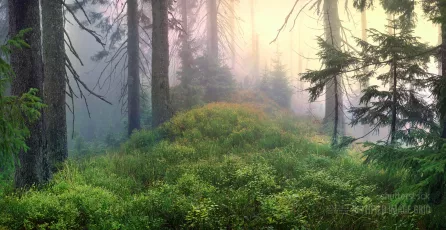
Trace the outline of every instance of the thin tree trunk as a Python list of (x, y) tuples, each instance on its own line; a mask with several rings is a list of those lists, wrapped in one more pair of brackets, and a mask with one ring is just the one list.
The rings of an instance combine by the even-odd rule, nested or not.
[[(337, 123), (336, 127), (338, 135), (344, 135), (344, 127), (343, 104), (342, 100), (343, 96), (341, 83), (342, 81), (342, 76), (336, 76), (337, 83), (331, 81), (326, 85), (325, 106), (324, 127), (328, 127), (329, 124)], [(341, 48), (341, 42), (342, 42), (340, 29), (341, 25), (338, 9), (338, 0), (325, 0), (324, 5), (324, 19), (325, 33), (326, 39), (330, 44), (339, 49)], [(336, 118), (336, 113), (338, 115)], [(335, 95), (337, 92), (337, 96)]]
[(183, 76), (182, 77), (182, 83), (184, 87), (186, 92), (185, 99), (186, 108), (191, 108), (194, 104), (192, 88), (192, 78), (194, 77), (192, 73), (192, 62), (193, 58), (191, 49), (190, 44), (190, 39), (189, 22), (188, 18), (189, 10), (189, 3), (188, 5), (189, 0), (181, 0), (181, 15), (183, 32), (182, 37), (182, 43), (181, 60)]
[[(365, 8), (361, 13), (361, 36), (363, 41), (367, 41), (368, 40), (367, 31), (367, 12)], [(371, 128), (368, 124), (364, 124), (363, 127), (363, 135), (365, 135), (364, 139), (367, 140), (369, 140), (368, 136), (369, 132), (370, 134)], [(369, 80), (366, 81), (368, 82), (364, 82), (361, 86), (361, 88), (365, 89), (366, 88), (369, 86)], [(365, 74), (366, 73), (368, 72), (368, 68), (367, 66), (364, 70)]]
[(392, 96), (392, 112), (391, 131), (391, 144), (394, 144), (396, 140), (395, 137), (396, 132), (397, 114), (397, 71), (396, 58), (394, 55), (393, 60), (394, 58), (392, 68), (393, 73)]
[(45, 110), (47, 150), (51, 169), (54, 173), (57, 169), (68, 157), (67, 142), (66, 107), (65, 102), (66, 82), (65, 55), (63, 5), (60, 1), (48, 0), (42, 0), (42, 12), (43, 56), (45, 80), (44, 95), (44, 100), (48, 107)]
[(209, 45), (208, 49), (209, 55), (211, 59), (214, 63), (218, 63), (219, 59), (219, 52), (218, 41), (219, 43), (218, 34), (218, 17), (217, 0), (208, 0), (208, 33)]
[[(43, 73), (42, 53), (41, 48), (40, 15), (39, 1), (33, 0), (9, 0), (9, 29), (11, 35), (17, 34), (22, 29), (30, 28), (33, 30), (25, 36), (25, 40), (31, 47), (31, 49), (14, 49), (10, 59), (11, 65), (16, 75), (12, 82), (11, 91), (12, 95), (18, 96), (29, 91), (31, 87), (39, 90), (38, 96), (42, 98), (43, 82), (44, 78)], [(30, 124), (26, 124), (30, 131), (31, 135), (25, 142), (29, 148), (28, 152), (20, 151), (16, 160), (15, 182), (15, 186), (19, 188), (30, 186), (34, 184), (39, 184), (47, 180), (49, 176), (48, 164), (44, 150), (45, 143), (44, 138), (44, 115), (39, 120)]]
[(127, 81), (128, 87), (128, 135), (130, 136), (134, 130), (140, 130), (140, 88), (139, 65), (139, 25), (138, 0), (127, 0), (127, 7), (128, 29), (128, 43), (127, 47), (128, 53), (128, 77)]
[[(442, 83), (441, 83), (443, 86), (446, 85), (446, 75), (445, 77), (446, 69), (446, 23), (442, 23), (444, 24), (441, 24), (441, 36), (442, 40), (441, 51), (441, 64), (440, 62), (441, 67)], [(444, 109), (440, 109), (440, 122), (442, 125), (442, 129), (443, 129), (441, 137), (446, 139), (446, 98), (446, 89), (442, 89), (439, 96), (440, 99), (439, 102), (440, 103), (439, 108), (443, 108)], [(446, 2), (445, 4), (444, 8), (445, 6), (446, 8)]]
[(153, 27), (152, 40), (152, 45), (153, 49), (152, 54), (152, 97), (153, 127), (157, 127), (171, 118), (172, 114), (170, 109), (169, 88), (169, 80), (168, 76), (169, 60), (168, 25), (168, 1), (164, 0), (152, 0)]

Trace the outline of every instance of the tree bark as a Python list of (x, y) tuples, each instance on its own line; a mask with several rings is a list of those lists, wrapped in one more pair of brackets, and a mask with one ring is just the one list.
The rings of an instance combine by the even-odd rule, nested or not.
[[(12, 35), (16, 34), (23, 29), (30, 28), (33, 30), (25, 36), (25, 40), (31, 47), (31, 49), (14, 49), (10, 59), (11, 65), (16, 75), (12, 82), (11, 89), (12, 95), (18, 96), (28, 92), (32, 88), (39, 89), (38, 96), (42, 98), (43, 82), (44, 78), (41, 48), (40, 15), (39, 1), (33, 0), (9, 0), (9, 30)], [(38, 121), (26, 124), (30, 131), (31, 135), (25, 142), (29, 148), (28, 152), (20, 151), (16, 160), (15, 185), (18, 188), (27, 187), (35, 184), (39, 184), (47, 180), (49, 176), (48, 164), (45, 153), (44, 126), (44, 115)]]
[(190, 45), (190, 39), (189, 22), (188, 18), (190, 9), (189, 2), (191, 0), (181, 0), (181, 12), (182, 26), (183, 30), (181, 39), (182, 45), (181, 55), (180, 55), (182, 67), (182, 71), (183, 73), (181, 77), (181, 82), (185, 90), (185, 108), (191, 108), (194, 104), (193, 96), (195, 96), (192, 87), (192, 78), (194, 77), (192, 73), (192, 63), (193, 59), (192, 52)]
[(128, 42), (127, 46), (128, 56), (128, 76), (127, 80), (128, 88), (128, 135), (130, 136), (134, 130), (138, 130), (141, 128), (140, 121), (140, 88), (139, 65), (139, 25), (138, 0), (127, 0), (127, 7), (128, 29)]
[[(338, 123), (337, 128), (337, 133), (340, 135), (344, 135), (344, 126), (343, 103), (343, 94), (341, 82), (342, 82), (342, 76), (336, 76), (336, 80), (338, 83), (335, 90), (335, 85), (333, 81), (328, 82), (326, 86), (325, 110), (324, 123), (324, 128), (331, 124)], [(339, 49), (341, 48), (341, 41), (342, 43), (340, 27), (341, 29), (341, 24), (338, 11), (338, 0), (325, 0), (324, 5), (324, 22), (326, 41), (335, 47)], [(336, 113), (338, 115), (336, 118)]]
[(396, 140), (395, 134), (396, 134), (397, 114), (397, 102), (398, 104), (397, 97), (397, 67), (396, 58), (398, 58), (394, 55), (393, 59), (392, 72), (393, 70), (392, 77), (393, 75), (392, 92), (392, 111), (391, 130), (391, 134), (390, 132), (391, 138), (391, 144), (394, 144)]
[(66, 81), (64, 31), (63, 4), (59, 1), (49, 0), (42, 0), (42, 20), (43, 56), (45, 80), (44, 83), (44, 100), (48, 107), (45, 110), (46, 133), (47, 147), (47, 152), (52, 172), (55, 172), (60, 166), (68, 157), (67, 142), (66, 107), (65, 103)]
[[(442, 129), (441, 138), (446, 138), (446, 91), (445, 87), (446, 83), (446, 75), (445, 77), (446, 71), (446, 23), (441, 23), (440, 26), (441, 26), (440, 33), (441, 40), (441, 44), (440, 53), (441, 51), (440, 68), (442, 77), (441, 78), (441, 84), (440, 82), (441, 88), (438, 97), (438, 103), (439, 116), (440, 124)], [(439, 1), (438, 5), (440, 12), (444, 12), (444, 9), (446, 9), (446, 2), (442, 1)], [(440, 16), (444, 17), (444, 15)]]
[(170, 109), (169, 80), (168, 76), (169, 60), (169, 51), (168, 28), (168, 1), (164, 0), (152, 0), (153, 27), (152, 36), (152, 45), (153, 49), (152, 54), (152, 109), (153, 117), (152, 121), (153, 127), (157, 127), (171, 118), (172, 114)]

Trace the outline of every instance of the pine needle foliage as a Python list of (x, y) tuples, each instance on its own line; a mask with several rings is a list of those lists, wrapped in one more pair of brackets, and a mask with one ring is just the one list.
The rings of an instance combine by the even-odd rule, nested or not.
[(260, 82), (258, 86), (258, 89), (279, 105), (284, 108), (289, 108), (291, 104), (291, 99), (293, 92), (288, 79), (286, 75), (285, 65), (281, 62), (281, 54), (276, 52), (276, 56), (272, 59), (272, 71), (265, 69)]
[(6, 157), (8, 158), (12, 155), (17, 153), (22, 149), (26, 151), (27, 147), (25, 143), (26, 138), (30, 135), (27, 125), (32, 122), (40, 118), (40, 109), (45, 106), (37, 96), (37, 89), (30, 89), (29, 92), (19, 96), (4, 96), (3, 94), (7, 85), (11, 81), (14, 76), (13, 70), (6, 60), (1, 57), (8, 57), (14, 48), (22, 49), (31, 47), (23, 40), (23, 36), (31, 29), (27, 29), (21, 31), (4, 45), (0, 46), (0, 118), (0, 158)]
[(418, 37), (413, 36), (413, 31), (412, 27), (394, 19), (391, 24), (394, 34), (383, 33), (375, 29), (369, 30), (371, 43), (358, 39), (357, 42), (362, 50), (360, 54), (361, 66), (368, 66), (370, 71), (354, 76), (361, 81), (373, 77), (383, 83), (384, 88), (377, 85), (372, 85), (364, 89), (360, 102), (360, 106), (352, 107), (349, 111), (353, 114), (352, 125), (360, 124), (369, 124), (377, 128), (381, 127), (390, 126), (391, 130), (389, 138), (393, 144), (399, 139), (407, 144), (419, 144), (423, 141), (412, 138), (411, 133), (421, 129), (436, 129), (435, 113), (430, 104), (425, 101), (422, 93), (431, 87), (431, 79), (436, 76), (427, 71), (433, 49), (426, 44), (420, 42)]
[[(326, 86), (330, 86), (334, 84), (335, 90), (343, 90), (343, 88), (338, 86), (343, 85), (342, 78), (347, 77), (346, 74), (352, 66), (356, 66), (359, 61), (357, 57), (352, 53), (338, 49), (331, 44), (327, 42), (319, 36), (317, 39), (320, 50), (317, 54), (324, 66), (319, 70), (309, 70), (301, 75), (302, 80), (310, 83), (310, 87), (306, 89), (309, 93), (310, 97), (310, 102), (316, 101), (319, 97), (323, 95), (324, 89)], [(337, 127), (337, 117), (345, 115), (343, 114), (338, 114), (335, 116), (334, 127), (332, 137), (332, 146), (336, 146), (339, 145), (338, 140), (338, 133), (339, 131)], [(335, 99), (338, 103), (337, 108), (341, 105), (341, 97)], [(338, 92), (334, 96), (342, 95), (342, 92)], [(339, 109), (336, 108), (334, 112), (338, 113)]]

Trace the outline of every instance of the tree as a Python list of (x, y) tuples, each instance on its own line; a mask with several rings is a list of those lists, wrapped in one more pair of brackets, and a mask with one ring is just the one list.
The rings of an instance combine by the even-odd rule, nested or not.
[[(353, 107), (349, 110), (353, 113), (352, 125), (359, 123), (373, 125), (376, 127), (390, 126), (389, 140), (391, 144), (396, 144), (398, 140), (402, 140), (406, 143), (416, 145), (420, 143), (415, 134), (418, 130), (435, 128), (434, 113), (430, 107), (423, 99), (422, 92), (430, 86), (430, 82), (433, 75), (427, 71), (432, 49), (427, 45), (420, 42), (417, 37), (413, 36), (412, 26), (395, 20), (391, 22), (393, 34), (382, 33), (374, 29), (369, 30), (371, 39), (376, 45), (358, 39), (358, 44), (362, 47), (361, 59), (364, 60), (361, 66), (371, 66), (373, 69), (362, 75), (358, 75), (359, 79), (367, 79), (376, 75), (378, 80), (382, 81), (386, 85), (390, 85), (389, 90), (382, 90), (376, 85), (370, 86), (363, 90), (364, 93), (360, 100), (362, 107)], [(376, 73), (379, 69), (387, 67), (390, 71), (377, 75)]]
[[(295, 16), (294, 21), (295, 21), (302, 11), (306, 8), (315, 9), (318, 14), (322, 12), (324, 21), (324, 33), (326, 41), (339, 49), (345, 44), (349, 45), (341, 36), (341, 32), (342, 28), (338, 10), (339, 0), (308, 0)], [(323, 121), (324, 127), (326, 130), (332, 123), (336, 123), (339, 129), (339, 134), (344, 135), (345, 130), (344, 128), (344, 124), (343, 97), (342, 84), (336, 84), (337, 89), (334, 82), (329, 81), (325, 87), (326, 92), (325, 95), (325, 113)], [(288, 23), (300, 0), (295, 0), (292, 8), (286, 17), (284, 22), (278, 32), (275, 38), (271, 43), (276, 41), (282, 31)], [(337, 82), (342, 83), (342, 78), (338, 77)], [(322, 4), (322, 10), (320, 9)]]
[(44, 84), (44, 100), (47, 105), (45, 112), (47, 151), (51, 166), (51, 170), (54, 172), (58, 166), (65, 161), (68, 156), (67, 143), (66, 105), (65, 99), (66, 89), (66, 78), (65, 59), (64, 26), (63, 5), (61, 1), (47, 0), (42, 0), (42, 28), (43, 50), (44, 73), (45, 77)]
[[(318, 42), (320, 50), (317, 54), (320, 58), (323, 64), (323, 68), (320, 70), (309, 70), (301, 75), (301, 79), (310, 83), (310, 87), (306, 90), (310, 93), (310, 102), (314, 102), (317, 98), (321, 96), (326, 86), (331, 84), (334, 91), (335, 108), (340, 106), (339, 102), (342, 88), (339, 87), (342, 77), (352, 64), (353, 66), (357, 61), (357, 59), (353, 57), (351, 53), (341, 51), (338, 47), (333, 45), (333, 42), (327, 42), (319, 36)], [(340, 109), (333, 109), (333, 115), (332, 126), (333, 124), (331, 145), (334, 147), (339, 145), (339, 136), (343, 134), (340, 131), (339, 117), (343, 115)]]
[(141, 128), (140, 121), (140, 109), (140, 89), (139, 66), (139, 23), (138, 0), (127, 0), (127, 9), (128, 31), (127, 47), (128, 63), (128, 74), (127, 78), (128, 92), (128, 135), (130, 136), (133, 130), (137, 130)]
[[(107, 46), (101, 42), (104, 49), (91, 58), (95, 61), (100, 61), (104, 60), (106, 64), (100, 75), (96, 86), (101, 89), (106, 82), (112, 83), (111, 78), (118, 74), (122, 77), (121, 82), (125, 82), (122, 85), (120, 102), (126, 107), (128, 122), (128, 135), (131, 135), (132, 132), (141, 128), (141, 86), (140, 71), (148, 77), (148, 67), (143, 64), (142, 60), (148, 61), (146, 56), (149, 46), (149, 37), (145, 37), (147, 31), (152, 25), (150, 18), (145, 14), (143, 6), (148, 1), (128, 0), (118, 0), (114, 1), (110, 0), (97, 1), (93, 0), (84, 0), (71, 4), (68, 8), (73, 12), (80, 10), (85, 14), (89, 23), (94, 24), (108, 40)], [(107, 14), (104, 11), (100, 12), (86, 10), (89, 3), (93, 6), (98, 4), (110, 8), (120, 9)], [(145, 50), (141, 48), (141, 43), (147, 46)], [(140, 34), (140, 29), (145, 32)], [(127, 95), (127, 100), (124, 99)]]
[[(442, 0), (431, 0), (427, 1), (417, 0), (418, 1), (410, 0), (401, 1), (393, 0), (382, 1), (383, 8), (389, 13), (399, 14), (399, 20), (405, 23), (414, 23), (414, 19), (413, 14), (415, 5), (420, 4), (422, 5), (424, 13), (432, 22), (439, 24), (441, 28), (440, 30), (442, 41), (441, 45), (439, 46), (438, 61), (441, 68), (441, 75), (446, 74), (446, 2)], [(446, 77), (441, 76), (434, 85), (433, 92), (437, 102), (436, 107), (437, 117), (442, 127), (441, 137), (446, 139)], [(373, 6), (374, 0), (353, 0), (354, 7), (362, 11)]]
[(168, 16), (169, 1), (163, 0), (152, 0), (152, 16), (153, 20), (152, 41), (152, 108), (153, 116), (152, 121), (153, 127), (157, 127), (171, 118), (172, 112), (170, 107), (169, 82), (168, 74), (169, 62)]
[[(328, 81), (325, 87), (325, 109), (324, 124), (327, 128), (331, 124), (335, 124), (333, 125), (340, 129), (337, 131), (340, 135), (344, 135), (344, 124), (343, 101), (342, 79), (341, 75), (337, 75), (335, 79), (333, 76), (332, 80)], [(338, 7), (338, 0), (325, 0), (323, 9), (324, 21), (324, 33), (326, 42), (340, 50), (342, 42), (341, 33), (341, 24), (339, 16)]]
[(263, 92), (270, 98), (278, 104), (284, 108), (289, 108), (291, 104), (291, 99), (293, 92), (286, 75), (285, 67), (282, 63), (280, 58), (282, 54), (277, 53), (275, 58), (272, 61), (273, 65), (272, 72), (266, 69), (263, 75), (259, 85), (259, 91)]
[[(11, 91), (12, 95), (19, 96), (30, 91), (30, 89), (37, 89), (36, 96), (42, 97), (43, 83), (43, 66), (41, 53), (40, 12), (39, 1), (29, 0), (9, 0), (9, 26), (10, 34), (16, 34), (21, 30), (31, 28), (32, 30), (24, 36), (24, 40), (30, 45), (31, 50), (22, 50), (15, 48), (12, 53), (10, 61), (12, 68), (16, 75), (12, 81)], [(26, 152), (22, 149), (18, 154), (15, 177), (15, 183), (16, 187), (26, 187), (35, 184), (39, 184), (47, 180), (49, 176), (49, 170), (47, 158), (44, 150), (45, 146), (44, 130), (45, 128), (43, 117), (31, 124), (28, 120), (26, 125), (32, 135), (27, 138), (26, 145), (30, 148)]]
[(24, 42), (23, 37), (27, 30), (22, 30), (15, 36), (4, 45), (0, 46), (0, 130), (0, 174), (13, 169), (14, 159), (20, 151), (27, 151), (26, 138), (30, 137), (30, 131), (26, 125), (36, 121), (40, 118), (41, 114), (40, 112), (44, 105), (41, 103), (41, 99), (36, 96), (38, 90), (34, 89), (30, 89), (28, 92), (18, 96), (4, 96), (4, 91), (14, 76), (11, 66), (7, 63), (7, 59), (10, 55), (13, 47), (20, 48), (30, 48), (29, 45)]

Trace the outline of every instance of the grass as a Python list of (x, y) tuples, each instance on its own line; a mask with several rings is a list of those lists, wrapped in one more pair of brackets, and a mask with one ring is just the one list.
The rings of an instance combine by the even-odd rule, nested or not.
[(351, 151), (337, 152), (330, 149), (324, 137), (317, 135), (315, 127), (305, 119), (294, 118), (286, 114), (272, 117), (264, 108), (254, 105), (222, 103), (214, 103), (178, 115), (157, 130), (136, 132), (119, 150), (88, 158), (69, 160), (62, 171), (55, 175), (51, 183), (39, 189), (7, 194), (0, 200), (0, 229), (214, 229), (414, 229), (422, 216), (413, 214), (383, 213), (380, 208), (390, 202), (379, 195), (391, 193), (399, 178), (391, 177), (370, 166), (363, 165), (359, 155)]

